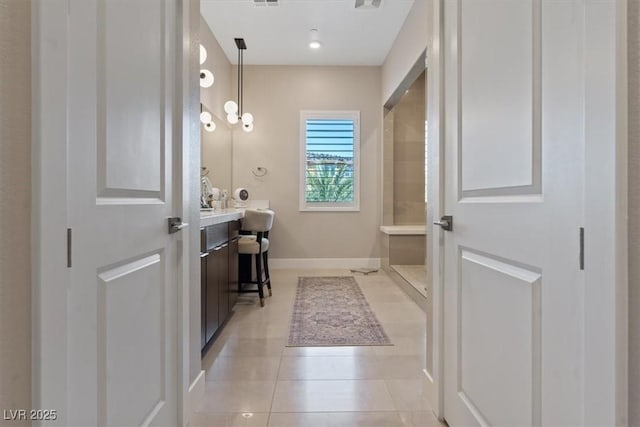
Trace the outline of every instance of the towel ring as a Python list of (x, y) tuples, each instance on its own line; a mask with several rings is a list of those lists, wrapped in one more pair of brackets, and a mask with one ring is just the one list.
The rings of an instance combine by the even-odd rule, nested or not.
[(259, 167), (254, 168), (252, 171), (253, 175), (257, 177), (264, 177), (268, 172), (267, 168), (259, 166)]

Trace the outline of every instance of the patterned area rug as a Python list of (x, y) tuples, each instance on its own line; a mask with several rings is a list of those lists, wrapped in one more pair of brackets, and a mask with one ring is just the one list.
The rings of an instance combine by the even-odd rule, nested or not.
[(361, 290), (353, 277), (349, 276), (342, 277), (299, 277), (296, 297), (290, 329), (288, 346), (369, 346), (392, 345), (389, 339), (366, 300)]

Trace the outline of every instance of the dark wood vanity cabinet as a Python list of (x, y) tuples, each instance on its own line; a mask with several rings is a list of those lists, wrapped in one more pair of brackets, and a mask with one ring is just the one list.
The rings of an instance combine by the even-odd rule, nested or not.
[(228, 269), (229, 261), (229, 252), (228, 243), (223, 246), (215, 250), (214, 255), (216, 270), (214, 273), (217, 280), (218, 302), (218, 318), (219, 322), (218, 327), (226, 320), (230, 313), (229, 300), (229, 267)]
[(216, 333), (224, 324), (230, 315), (237, 298), (238, 268), (238, 233), (239, 225), (237, 220), (229, 222), (208, 226), (201, 229), (201, 323), (201, 348), (203, 349), (209, 344)]
[(239, 278), (239, 268), (238, 245), (240, 221), (232, 221), (228, 223), (229, 227), (229, 276), (228, 287), (229, 305), (230, 309), (234, 306), (238, 298)]
[(207, 302), (206, 296), (207, 280), (207, 261), (208, 253), (201, 253), (200, 257), (201, 261), (201, 349), (204, 348), (207, 342), (206, 329), (207, 321), (206, 317), (207, 309), (206, 310)]

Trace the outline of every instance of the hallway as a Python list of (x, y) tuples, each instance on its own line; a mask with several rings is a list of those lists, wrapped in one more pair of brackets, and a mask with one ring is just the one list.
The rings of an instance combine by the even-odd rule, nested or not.
[(383, 427), (406, 426), (439, 426), (423, 396), (422, 388), (425, 351), (425, 314), (382, 271), (366, 276), (355, 274), (355, 278), (372, 308), (394, 345), (373, 347), (285, 347), (298, 276), (321, 276), (352, 275), (348, 270), (273, 270), (272, 275), (274, 293), (263, 309), (258, 308), (254, 294), (243, 295), (235, 307), (235, 313), (202, 361), (206, 373), (206, 391), (197, 413), (190, 422), (190, 427), (236, 426), (257, 427), (276, 426), (335, 427), (378, 426)]

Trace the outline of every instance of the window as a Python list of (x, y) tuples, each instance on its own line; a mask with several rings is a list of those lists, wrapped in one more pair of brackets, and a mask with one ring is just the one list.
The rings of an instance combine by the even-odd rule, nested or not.
[(300, 188), (300, 211), (359, 211), (359, 111), (302, 111), (300, 117), (300, 161), (301, 165)]

